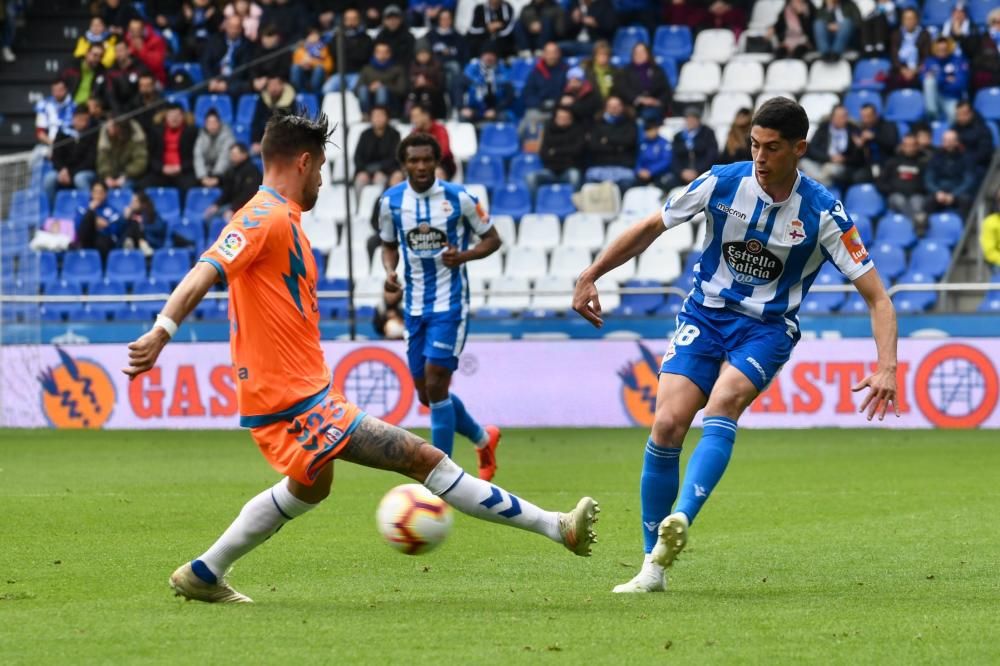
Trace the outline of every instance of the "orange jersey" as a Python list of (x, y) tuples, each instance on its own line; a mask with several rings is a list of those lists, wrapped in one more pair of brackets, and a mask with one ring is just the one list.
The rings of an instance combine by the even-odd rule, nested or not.
[(242, 426), (253, 428), (290, 418), (314, 407), (324, 399), (331, 382), (331, 373), (325, 362), (320, 344), (319, 316), (316, 292), (317, 268), (310, 244), (300, 224), (301, 206), (263, 185), (256, 195), (234, 215), (217, 240), (199, 259), (214, 266), (229, 289), (229, 316), (231, 332), (231, 355), (237, 381), (238, 402)]

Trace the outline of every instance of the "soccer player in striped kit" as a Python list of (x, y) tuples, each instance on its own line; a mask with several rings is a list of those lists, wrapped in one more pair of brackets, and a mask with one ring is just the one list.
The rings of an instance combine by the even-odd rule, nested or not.
[[(469, 286), (465, 263), (486, 257), (499, 249), (501, 240), (482, 205), (461, 186), (437, 179), (434, 173), (441, 160), (441, 147), (431, 135), (417, 133), (406, 137), (398, 147), (397, 158), (407, 175), (407, 180), (388, 189), (381, 198), (379, 213), (383, 261), (387, 275), (384, 288), (389, 292), (404, 290), (404, 307), (408, 364), (422, 404), (430, 408), (432, 444), (451, 457), (456, 430), (476, 444), (479, 478), (490, 481), (496, 472), (496, 449), (502, 433), (495, 425), (482, 426), (473, 419), (458, 396), (450, 391), (450, 384), (466, 339), (469, 304)], [(401, 258), (405, 282), (400, 282), (396, 271)], [(480, 239), (472, 246), (473, 235)]]
[[(808, 118), (801, 105), (781, 97), (762, 104), (753, 118), (750, 138), (753, 161), (714, 167), (692, 182), (678, 197), (622, 234), (579, 276), (572, 307), (596, 327), (603, 323), (595, 280), (644, 250), (662, 233), (704, 211), (708, 227), (701, 257), (695, 268), (694, 285), (678, 316), (676, 330), (662, 361), (653, 428), (646, 445), (640, 488), (645, 558), (639, 574), (613, 589), (619, 593), (652, 592), (665, 590), (665, 570), (685, 547), (689, 527), (722, 476), (732, 453), (739, 417), (787, 361), (800, 336), (797, 317), (800, 305), (823, 263), (831, 260), (859, 291), (869, 306), (878, 359), (878, 369), (854, 386), (855, 391), (870, 389), (860, 406), (870, 419), (877, 413), (881, 420), (896, 401), (897, 328), (893, 305), (857, 231), (842, 205), (825, 187), (800, 173), (797, 166), (807, 147)], [(684, 438), (697, 412), (704, 409), (702, 436), (688, 463), (679, 499), (679, 457)]]

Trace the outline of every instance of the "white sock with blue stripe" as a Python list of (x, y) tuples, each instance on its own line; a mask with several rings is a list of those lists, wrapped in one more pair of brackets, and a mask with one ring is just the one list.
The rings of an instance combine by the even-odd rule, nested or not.
[(287, 522), (315, 508), (319, 504), (310, 504), (302, 501), (292, 495), (287, 486), (287, 478), (283, 478), (274, 486), (257, 495), (245, 504), (239, 515), (209, 550), (192, 562), (192, 568), (197, 576), (210, 583), (214, 583), (223, 576), (236, 560), (245, 555), (271, 537)]
[(535, 505), (496, 486), (466, 473), (449, 458), (445, 457), (431, 472), (423, 483), (433, 493), (439, 496), (459, 511), (480, 519), (516, 527), (546, 536), (560, 544), (558, 513), (543, 510)]

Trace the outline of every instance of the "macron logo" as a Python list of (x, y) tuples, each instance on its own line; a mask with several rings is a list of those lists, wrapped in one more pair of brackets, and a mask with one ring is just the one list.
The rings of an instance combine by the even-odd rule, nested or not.
[(643, 524), (648, 531), (652, 532), (656, 530), (660, 522), (652, 521), (645, 521)]
[(748, 221), (747, 220), (747, 215), (722, 203), (717, 203), (716, 208), (725, 214), (733, 216), (739, 219), (744, 222)]
[(695, 484), (694, 486), (695, 492), (695, 497), (707, 497), (708, 494), (703, 486)]

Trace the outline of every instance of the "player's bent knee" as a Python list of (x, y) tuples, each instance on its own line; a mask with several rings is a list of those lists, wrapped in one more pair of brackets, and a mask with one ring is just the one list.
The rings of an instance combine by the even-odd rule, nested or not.
[(651, 431), (651, 436), (653, 441), (656, 446), (665, 447), (682, 447), (683, 441), (691, 424), (683, 422), (672, 415), (666, 414), (662, 415), (658, 414), (655, 418)]

